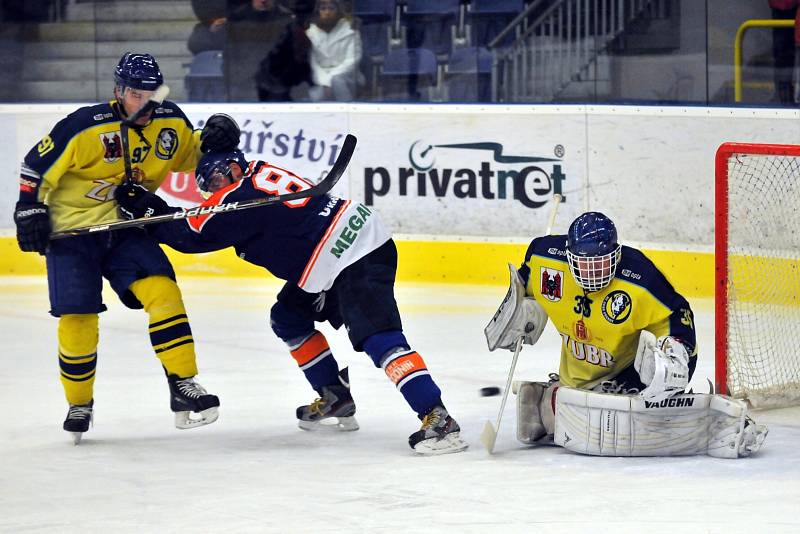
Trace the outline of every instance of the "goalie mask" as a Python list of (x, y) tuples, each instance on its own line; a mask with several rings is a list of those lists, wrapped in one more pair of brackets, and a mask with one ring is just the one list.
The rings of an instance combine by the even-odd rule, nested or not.
[(240, 150), (233, 150), (226, 152), (209, 152), (202, 157), (195, 172), (195, 179), (199, 190), (206, 197), (236, 181), (238, 177), (234, 175), (231, 167), (231, 163), (235, 163), (239, 166), (241, 173), (245, 172), (249, 164)]
[(610, 219), (601, 213), (597, 212), (588, 212), (579, 216), (570, 226), (567, 236), (567, 258), (571, 273), (577, 284), (587, 292), (593, 292), (598, 291), (606, 287), (614, 277), (621, 258), (621, 247), (618, 242), (616, 227)]

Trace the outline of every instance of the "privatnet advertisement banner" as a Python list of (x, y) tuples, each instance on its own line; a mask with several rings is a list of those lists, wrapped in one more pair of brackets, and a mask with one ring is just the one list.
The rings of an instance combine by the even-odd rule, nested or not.
[[(241, 148), (248, 159), (263, 159), (315, 182), (331, 167), (347, 132), (358, 136), (358, 145), (347, 172), (333, 191), (375, 208), (395, 233), (487, 239), (527, 240), (545, 230), (549, 201), (556, 192), (565, 197), (553, 231), (564, 232), (573, 218), (585, 210), (603, 211), (615, 221), (624, 242), (710, 246), (714, 238), (714, 155), (720, 144), (727, 141), (790, 144), (800, 143), (800, 114), (796, 110), (614, 106), (348, 105), (242, 105), (188, 104), (181, 106), (195, 126), (200, 128), (211, 113), (223, 112), (232, 115), (242, 127)], [(0, 227), (13, 233), (12, 212), (18, 189), (19, 161), (65, 116), (78, 105), (0, 105), (0, 172), (8, 178), (0, 182)], [(166, 177), (161, 193), (173, 204), (187, 207), (201, 203), (191, 170)]]

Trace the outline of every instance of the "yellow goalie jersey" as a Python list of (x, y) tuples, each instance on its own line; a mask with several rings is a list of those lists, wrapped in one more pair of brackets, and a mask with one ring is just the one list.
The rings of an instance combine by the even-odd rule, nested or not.
[[(54, 232), (82, 226), (94, 225), (116, 221), (118, 217), (113, 195), (115, 188), (124, 180), (124, 166), (121, 135), (121, 121), (116, 101), (80, 108), (56, 124), (52, 131), (30, 150), (22, 164), (20, 184), (20, 200), (42, 201), (48, 204)], [(189, 120), (174, 103), (167, 101), (154, 110), (151, 121), (146, 127), (129, 129), (130, 154), (134, 179), (152, 191), (158, 189), (169, 172), (194, 170), (199, 158), (199, 131), (195, 132)]]
[(697, 351), (693, 315), (688, 302), (676, 292), (664, 276), (641, 251), (623, 245), (621, 261), (610, 284), (597, 292), (586, 293), (575, 281), (569, 270), (566, 254), (566, 235), (556, 235), (534, 239), (527, 250), (524, 263), (519, 272), (526, 284), (526, 293), (540, 303), (562, 338), (562, 345), (559, 372), (561, 382), (566, 386), (589, 389), (603, 381), (612, 379), (634, 363), (640, 330), (647, 329), (657, 336), (670, 335), (680, 339), (692, 357)]

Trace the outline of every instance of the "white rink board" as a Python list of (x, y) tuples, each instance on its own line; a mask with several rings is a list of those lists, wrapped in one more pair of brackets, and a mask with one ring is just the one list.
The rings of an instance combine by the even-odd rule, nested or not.
[[(706, 246), (713, 243), (714, 153), (722, 141), (800, 143), (800, 114), (794, 110), (610, 106), (286, 105), (280, 106), (183, 104), (182, 108), (197, 127), (211, 112), (229, 112), (243, 127), (243, 148), (249, 158), (263, 158), (310, 178), (316, 178), (329, 167), (335, 149), (347, 131), (358, 136), (359, 145), (347, 175), (334, 192), (374, 205), (396, 233), (500, 237), (509, 236), (530, 237), (545, 225), (545, 210), (539, 205), (560, 188), (566, 197), (555, 231), (562, 231), (574, 216), (587, 209), (604, 211), (617, 222), (625, 241)], [(11, 229), (18, 165), (27, 150), (75, 105), (0, 105), (0, 171), (10, 179), (0, 181), (0, 228)], [(527, 169), (526, 177), (515, 195), (513, 174)]]

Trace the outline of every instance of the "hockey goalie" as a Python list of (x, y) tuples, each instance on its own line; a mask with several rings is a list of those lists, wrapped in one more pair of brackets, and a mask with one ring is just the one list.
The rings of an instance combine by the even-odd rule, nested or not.
[(559, 374), (552, 373), (548, 382), (515, 382), (514, 392), (517, 396), (517, 438), (525, 444), (554, 443), (576, 453), (607, 456), (669, 456), (703, 454), (724, 458), (747, 457), (759, 450), (767, 434), (767, 427), (753, 423), (745, 402), (720, 395), (685, 392), (697, 362), (693, 314), (687, 300), (677, 293), (656, 266), (639, 250), (618, 244), (616, 227), (608, 217), (595, 211), (581, 214), (570, 226), (567, 235), (548, 235), (532, 240), (519, 270), (510, 264), (511, 282), (508, 294), (485, 331), (489, 349), (514, 349), (520, 336), (524, 344), (535, 345), (549, 318), (562, 338)]

